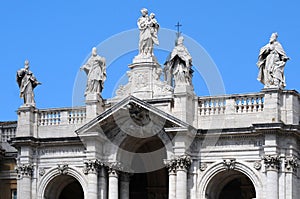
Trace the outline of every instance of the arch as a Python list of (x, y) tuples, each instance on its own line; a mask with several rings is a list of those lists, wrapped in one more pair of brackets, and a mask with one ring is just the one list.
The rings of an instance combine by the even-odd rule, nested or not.
[[(84, 196), (88, 195), (87, 194), (87, 180), (83, 173), (77, 170), (76, 168), (72, 167), (69, 166), (67, 170), (67, 174), (62, 175), (59, 171), (57, 167), (51, 168), (40, 180), (38, 185), (37, 198), (40, 199), (46, 199), (45, 196), (47, 189), (50, 184), (51, 187), (51, 182), (55, 182), (53, 180), (58, 177), (61, 176), (69, 176), (67, 177), (66, 178), (66, 182), (65, 186), (68, 182), (71, 182), (71, 178), (74, 178), (81, 186), (82, 187)], [(58, 193), (60, 192), (58, 191), (57, 191)]]
[[(108, 152), (109, 158), (112, 162), (120, 160), (120, 158), (122, 154), (126, 153), (130, 156), (134, 154), (130, 154), (135, 151), (137, 147), (133, 145), (133, 148), (127, 149), (129, 148), (125, 149), (125, 145), (128, 144), (128, 140), (132, 139), (133, 137), (129, 135), (123, 136), (125, 135), (120, 133), (116, 135), (112, 141), (108, 142), (106, 146), (105, 146)], [(171, 159), (174, 157), (173, 144), (171, 139), (167, 134), (166, 132), (162, 131), (161, 132), (152, 137), (155, 137), (159, 139), (159, 140), (163, 145), (163, 150), (166, 154), (166, 159)], [(147, 138), (143, 140), (147, 141), (149, 139)]]
[[(227, 171), (227, 170), (224, 166), (223, 162), (219, 162), (212, 165), (204, 171), (204, 173), (200, 179), (198, 183), (198, 187), (200, 198), (207, 199), (208, 199), (206, 195), (207, 191), (208, 188), (209, 190), (210, 183), (212, 183), (214, 177), (223, 172)], [(263, 194), (262, 189), (263, 185), (258, 173), (253, 169), (242, 162), (235, 162), (235, 166), (233, 170), (233, 172), (239, 172), (249, 178), (253, 185), (256, 193), (256, 197), (258, 198), (262, 198)], [(223, 185), (223, 186), (231, 180), (230, 178), (223, 180), (221, 186)]]
[(123, 141), (120, 146), (117, 157), (117, 161), (124, 165), (124, 164), (129, 166), (129, 171), (132, 175), (129, 182), (129, 194), (131, 199), (148, 198), (166, 198), (168, 194), (168, 173), (167, 169), (164, 164), (164, 160), (167, 156), (166, 150), (164, 144), (158, 136), (154, 136), (142, 139), (130, 136), (127, 136)]

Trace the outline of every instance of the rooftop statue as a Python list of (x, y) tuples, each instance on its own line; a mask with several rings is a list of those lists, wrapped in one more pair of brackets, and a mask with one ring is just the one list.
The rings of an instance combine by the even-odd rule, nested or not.
[(153, 52), (153, 48), (154, 44), (159, 45), (159, 43), (157, 35), (159, 29), (159, 25), (156, 19), (155, 18), (155, 14), (151, 13), (149, 17), (148, 14), (148, 10), (144, 7), (141, 11), (142, 16), (139, 18), (137, 24), (140, 31), (139, 40), (139, 55), (147, 57), (154, 56)]
[(24, 99), (24, 105), (30, 105), (35, 106), (34, 93), (33, 91), (36, 86), (41, 84), (41, 83), (37, 81), (37, 80), (33, 74), (29, 69), (29, 61), (27, 60), (26, 59), (24, 68), (21, 69), (17, 71), (17, 75), (16, 78), (18, 85), (20, 89), (20, 97)]
[(175, 85), (192, 85), (192, 76), (193, 70), (191, 69), (192, 63), (192, 58), (186, 47), (185, 47), (183, 43), (184, 39), (181, 35), (177, 40), (175, 48), (174, 48), (166, 62), (164, 67), (165, 79), (169, 85), (172, 85), (173, 79), (174, 76), (174, 81)]
[(85, 95), (92, 93), (100, 94), (103, 90), (104, 82), (106, 79), (106, 61), (104, 57), (100, 57), (97, 53), (97, 50), (95, 46), (92, 50), (92, 54), (91, 56), (86, 63), (80, 69), (85, 71), (87, 75), (87, 84), (86, 88)]
[(258, 60), (257, 65), (259, 68), (258, 80), (263, 84), (264, 84), (266, 89), (271, 87), (276, 88), (283, 88), (286, 86), (284, 72), (284, 68), (286, 63), (289, 59), (286, 54), (280, 43), (277, 41), (278, 35), (277, 33), (273, 33), (270, 38), (270, 39), (269, 43), (261, 48), (260, 51)]

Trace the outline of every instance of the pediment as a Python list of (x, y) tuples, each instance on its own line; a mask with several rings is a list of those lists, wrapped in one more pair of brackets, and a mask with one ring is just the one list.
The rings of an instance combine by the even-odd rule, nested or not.
[(193, 128), (188, 124), (169, 114), (159, 109), (148, 103), (144, 100), (139, 99), (133, 96), (129, 96), (124, 99), (102, 113), (75, 131), (79, 136), (91, 131), (96, 132), (101, 132), (105, 134), (111, 134), (122, 131), (127, 133), (138, 134), (141, 136), (140, 134), (146, 134), (147, 138), (151, 134), (157, 133), (163, 129), (166, 131), (178, 131), (187, 130)]

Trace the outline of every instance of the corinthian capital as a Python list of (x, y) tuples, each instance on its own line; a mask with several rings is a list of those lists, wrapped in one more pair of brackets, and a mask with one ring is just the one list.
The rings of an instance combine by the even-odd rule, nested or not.
[(268, 155), (264, 156), (262, 158), (264, 162), (266, 169), (279, 169), (280, 165), (280, 159), (278, 155), (272, 155), (274, 156)]
[(175, 159), (176, 161), (176, 170), (185, 170), (189, 169), (190, 166), (192, 161), (190, 157), (191, 156), (184, 155), (182, 156), (180, 156)]
[(23, 178), (24, 177), (32, 177), (33, 173), (33, 165), (31, 164), (22, 164), (20, 166), (19, 164), (16, 168), (16, 171), (19, 179)]
[(288, 171), (296, 171), (296, 170), (299, 166), (298, 162), (296, 157), (292, 156), (290, 157), (286, 157), (284, 161), (285, 167), (287, 170)]
[(83, 171), (85, 175), (86, 173), (86, 175), (90, 173), (98, 173), (99, 170), (103, 165), (104, 167), (104, 163), (103, 163), (96, 159), (97, 160), (88, 160), (84, 162), (84, 167)]

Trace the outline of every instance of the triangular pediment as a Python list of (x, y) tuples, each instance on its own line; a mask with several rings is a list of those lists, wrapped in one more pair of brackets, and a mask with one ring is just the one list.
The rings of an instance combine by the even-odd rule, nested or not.
[(168, 131), (179, 131), (186, 130), (194, 128), (188, 124), (169, 114), (155, 107), (149, 103), (145, 100), (139, 99), (133, 96), (128, 96), (121, 101), (117, 103), (113, 106), (102, 113), (75, 131), (78, 135), (82, 135), (86, 132), (93, 131), (102, 131), (103, 133), (107, 132), (112, 131), (117, 128), (127, 131), (133, 131), (138, 128), (162, 128)]

